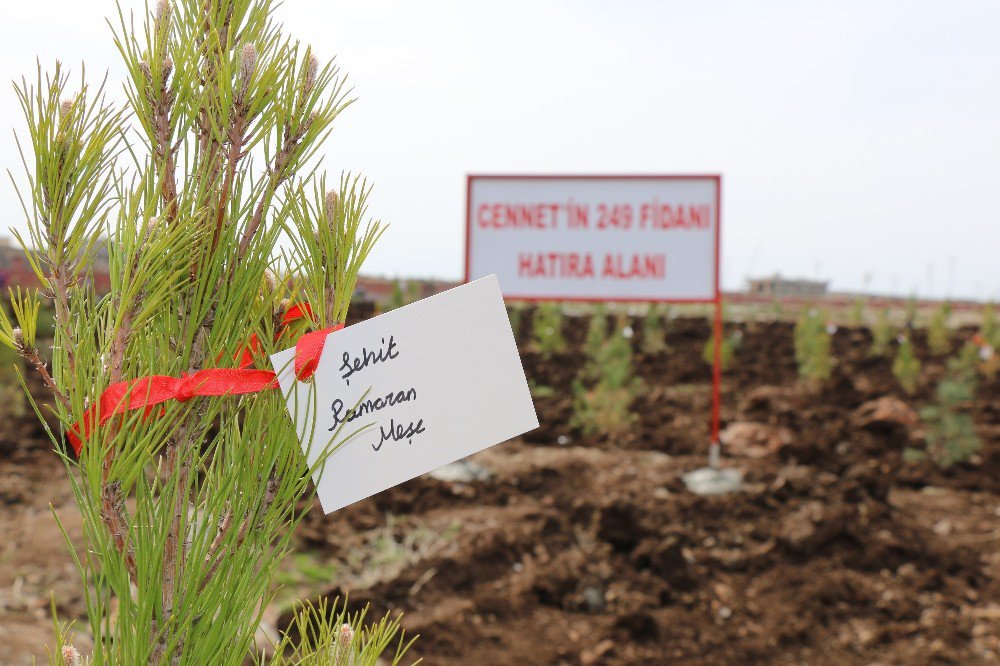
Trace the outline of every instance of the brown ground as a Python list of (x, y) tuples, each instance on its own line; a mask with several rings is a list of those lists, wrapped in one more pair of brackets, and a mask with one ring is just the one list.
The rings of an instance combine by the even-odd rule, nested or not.
[[(746, 470), (747, 484), (742, 494), (705, 498), (686, 492), (680, 475), (704, 464), (710, 376), (700, 354), (710, 329), (703, 319), (677, 319), (668, 328), (669, 353), (635, 358), (647, 391), (633, 406), (640, 419), (632, 432), (620, 438), (584, 437), (570, 428), (570, 383), (577, 369), (586, 320), (566, 321), (573, 351), (547, 362), (525, 351), (526, 374), (538, 384), (555, 388), (554, 396), (536, 399), (542, 428), (472, 458), (494, 474), (489, 479), (462, 483), (420, 478), (325, 517), (315, 510), (300, 529), (298, 552), (284, 566), (283, 582), (295, 593), (351, 593), (352, 605), (371, 601), (375, 611), (404, 610), (406, 628), (422, 635), (412, 653), (432, 664), (926, 664), (996, 663), (1000, 656), (1000, 380), (982, 383), (972, 412), (985, 448), (973, 461), (947, 469), (902, 461), (903, 447), (920, 444), (921, 427), (898, 401), (869, 402), (887, 396), (917, 407), (930, 399), (944, 359), (930, 357), (919, 333), (916, 343), (924, 364), (924, 382), (913, 399), (901, 393), (885, 359), (867, 359), (868, 331), (841, 329), (834, 338), (837, 369), (827, 389), (809, 393), (796, 380), (790, 323), (740, 323), (744, 338), (725, 382), (723, 419), (736, 437), (728, 463)], [(48, 590), (54, 590), (63, 614), (81, 614), (79, 587), (46, 504), (53, 502), (71, 533), (80, 533), (65, 473), (30, 425), (13, 423), (0, 432), (0, 529), (5, 536), (0, 551), (0, 662), (17, 663), (51, 638), (47, 616)]]

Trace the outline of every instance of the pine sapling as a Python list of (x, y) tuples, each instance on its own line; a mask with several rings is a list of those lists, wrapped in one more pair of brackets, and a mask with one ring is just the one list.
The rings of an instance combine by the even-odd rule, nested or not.
[(831, 377), (833, 365), (831, 350), (831, 335), (828, 330), (825, 316), (815, 308), (808, 308), (801, 313), (797, 321), (794, 331), (794, 343), (796, 359), (800, 376), (816, 388)]
[(908, 449), (904, 454), (910, 460), (918, 460), (927, 457), (944, 467), (966, 461), (981, 449), (981, 442), (975, 430), (973, 421), (967, 410), (974, 397), (977, 383), (976, 366), (978, 359), (978, 349), (972, 344), (963, 347), (958, 356), (949, 361), (946, 374), (937, 387), (935, 403), (924, 408), (920, 412), (928, 431), (925, 450)]
[(991, 302), (987, 302), (982, 309), (981, 320), (980, 334), (985, 342), (995, 348), (1000, 347), (1000, 326), (995, 305)]
[(991, 380), (1000, 375), (1000, 357), (995, 346), (985, 342), (985, 340), (973, 338), (973, 343), (977, 344), (980, 361), (978, 368), (980, 372), (986, 379)]
[(387, 311), (398, 309), (406, 304), (406, 299), (401, 281), (397, 279), (398, 280), (393, 280), (389, 301), (387, 305)]
[(781, 320), (783, 317), (783, 304), (780, 298), (774, 297), (772, 301), (770, 309), (774, 320)]
[(979, 358), (978, 351), (975, 344), (966, 344), (961, 347), (956, 355), (948, 361), (948, 371), (958, 381), (967, 383), (973, 391), (977, 388), (977, 380), (976, 368)]
[(407, 287), (406, 300), (407, 304), (416, 302), (424, 297), (424, 284), (419, 280), (407, 280)]
[[(379, 666), (383, 664), (398, 664), (413, 641), (406, 643), (399, 641), (394, 655), (387, 651), (401, 631), (399, 618), (391, 618), (388, 614), (378, 621), (366, 626), (367, 609), (354, 613), (349, 613), (345, 604), (341, 605), (339, 599), (335, 599), (332, 604), (322, 599), (316, 604), (305, 602), (296, 606), (288, 632), (274, 650), (275, 656), (268, 666)], [(300, 637), (296, 642), (290, 639), (294, 636)]]
[(417, 280), (397, 280), (393, 280), (389, 301), (387, 305), (387, 311), (395, 310), (405, 305), (415, 302), (423, 297), (423, 286), (421, 282)]
[[(608, 338), (608, 322), (604, 307), (599, 304), (590, 318), (588, 325), (587, 334), (584, 341), (583, 350), (585, 357), (590, 359), (597, 358), (600, 354)], [(599, 375), (589, 377), (596, 381)]]
[[(730, 368), (737, 350), (742, 342), (742, 331), (737, 329), (733, 331), (728, 335), (723, 334), (721, 341), (720, 354), (720, 366), (722, 371), (726, 371)], [(710, 366), (714, 366), (715, 358), (715, 336), (714, 329), (702, 347), (702, 358), (705, 363)], [(724, 303), (722, 314), (723, 321), (728, 320), (728, 307)], [(774, 302), (780, 305), (780, 301), (776, 299)]]
[[(728, 335), (724, 335), (721, 340), (720, 357), (720, 365), (722, 370), (725, 371), (731, 367), (736, 352), (742, 341), (742, 335), (739, 331), (735, 331)], [(705, 363), (711, 366), (714, 365), (714, 351), (715, 339), (712, 335), (704, 344), (702, 348), (702, 358)]]
[(865, 319), (864, 315), (865, 301), (860, 297), (856, 297), (852, 304), (849, 319), (850, 324), (852, 327), (859, 328), (864, 325)]
[(872, 344), (869, 350), (869, 356), (874, 357), (884, 357), (888, 355), (891, 347), (891, 343), (894, 336), (894, 331), (889, 318), (889, 314), (887, 309), (883, 308), (880, 312), (875, 324), (872, 329)]
[(12, 418), (21, 418), (27, 414), (25, 399), (18, 375), (20, 371), (19, 365), (20, 357), (8, 347), (0, 347), (0, 417), (5, 421)]
[[(306, 333), (343, 325), (360, 268), (384, 228), (367, 217), (368, 184), (347, 174), (328, 184), (314, 160), (337, 117), (352, 101), (340, 70), (281, 33), (271, 0), (159, 1), (138, 31), (123, 10), (113, 22), (115, 43), (125, 63), (127, 104), (117, 108), (83, 78), (74, 84), (62, 66), (15, 86), (28, 129), (18, 140), (27, 176), (19, 189), (29, 231), (17, 237), (44, 291), (12, 294), (13, 317), (0, 320), (0, 341), (15, 350), (49, 387), (59, 428), (49, 434), (67, 469), (83, 522), (83, 543), (70, 547), (81, 581), (93, 654), (75, 657), (63, 630), (55, 654), (67, 647), (71, 658), (95, 664), (241, 664), (251, 651), (262, 612), (275, 593), (271, 581), (311, 500), (311, 472), (279, 391), (273, 390), (267, 357)], [(37, 318), (42, 297), (50, 301), (56, 316), (51, 364), (39, 357)], [(110, 294), (98, 295), (93, 287), (93, 256), (103, 242), (109, 254)], [(252, 374), (259, 388), (205, 387), (201, 370), (215, 377)], [(321, 463), (344, 434), (336, 432), (317, 457)], [(366, 636), (384, 638), (389, 634), (376, 627)], [(171, 391), (153, 403), (153, 391)]]
[(1000, 374), (1000, 354), (998, 350), (1000, 346), (1000, 326), (998, 326), (997, 315), (993, 302), (988, 302), (984, 307), (982, 313), (980, 332), (972, 338), (973, 343), (977, 345), (981, 362), (979, 368), (984, 377), (991, 380)]
[(532, 320), (532, 340), (535, 350), (547, 359), (556, 354), (565, 352), (567, 348), (567, 343), (562, 333), (563, 314), (560, 305), (554, 302), (545, 302), (539, 304), (535, 309)]
[[(45, 331), (44, 325), (40, 322), (38, 313), (42, 304), (36, 300), (27, 307), (38, 308), (29, 312), (19, 311), (24, 298), (19, 288), (11, 292), (10, 303), (0, 303), (0, 418), (20, 418), (26, 415), (28, 406), (22, 384), (23, 371), (27, 361), (16, 352), (12, 336), (5, 336), (4, 331), (14, 331), (16, 321), (27, 320), (38, 329)], [(26, 335), (33, 339), (36, 334), (33, 329)], [(22, 331), (21, 336), (26, 334)]]
[[(587, 338), (588, 360), (574, 384), (574, 413), (570, 424), (589, 435), (600, 433), (615, 435), (628, 431), (636, 419), (631, 410), (631, 405), (640, 386), (640, 380), (634, 376), (631, 341), (621, 333), (625, 325), (624, 321), (619, 321), (612, 335), (607, 335), (603, 316), (592, 318)], [(607, 337), (600, 342), (601, 334)]]
[(918, 306), (916, 297), (911, 295), (907, 300), (905, 304), (905, 328), (908, 330), (914, 330), (918, 325)]
[(898, 340), (898, 346), (896, 356), (893, 362), (892, 371), (906, 393), (912, 395), (917, 390), (921, 373), (921, 364), (914, 351), (913, 346), (907, 337), (901, 335)]
[(952, 347), (951, 342), (952, 335), (949, 326), (949, 320), (951, 313), (951, 308), (949, 303), (943, 302), (935, 311), (928, 325), (928, 343), (931, 353), (938, 355), (944, 355), (950, 353)]
[(667, 345), (665, 336), (666, 332), (665, 319), (663, 310), (658, 304), (651, 305), (643, 321), (641, 345), (642, 352), (652, 355), (662, 353), (667, 349)]

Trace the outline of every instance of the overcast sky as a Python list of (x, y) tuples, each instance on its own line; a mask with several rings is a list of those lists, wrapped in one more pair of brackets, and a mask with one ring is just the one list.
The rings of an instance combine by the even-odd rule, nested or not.
[[(368, 264), (368, 273), (459, 278), (463, 267), (465, 176), (468, 172), (587, 173), (721, 173), (723, 177), (723, 275), (726, 288), (742, 288), (746, 276), (773, 272), (831, 279), (834, 289), (863, 289), (868, 274), (870, 291), (1000, 298), (1000, 2), (690, 2), (555, 0), (458, 1), (288, 0), (276, 12), (293, 35), (315, 46), (321, 56), (337, 56), (361, 99), (342, 116), (328, 145), (327, 168), (361, 171), (376, 183), (371, 211), (392, 225)], [(108, 70), (117, 82), (122, 71), (104, 19), (115, 11), (112, 0), (38, 0), (5, 4), (5, 38), (0, 44), (2, 75), (9, 80), (33, 73), (36, 54), (45, 63), (86, 61), (91, 72)], [(0, 96), (0, 126), (21, 128), (20, 112), (12, 92)], [(15, 226), (22, 217), (9, 184), (0, 189), (0, 206)], [(8, 132), (0, 138), (0, 158), (7, 167), (18, 165), (13, 140)]]

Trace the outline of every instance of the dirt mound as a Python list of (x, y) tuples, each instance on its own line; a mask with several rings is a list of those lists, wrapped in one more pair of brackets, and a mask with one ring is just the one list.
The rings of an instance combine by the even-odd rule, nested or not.
[[(842, 328), (834, 335), (835, 373), (828, 385), (815, 393), (797, 384), (790, 324), (778, 322), (727, 324), (743, 338), (724, 382), (723, 420), (734, 463), (745, 471), (745, 489), (734, 496), (700, 497), (687, 492), (680, 477), (705, 463), (710, 371), (700, 355), (711, 330), (705, 319), (670, 319), (666, 325), (667, 352), (634, 356), (646, 392), (635, 400), (636, 427), (623, 437), (587, 436), (571, 427), (571, 385), (580, 366), (587, 319), (571, 318), (563, 323), (570, 350), (547, 359), (530, 350), (522, 353), (527, 375), (539, 390), (536, 402), (542, 426), (525, 437), (483, 452), (471, 459), (490, 473), (456, 481), (421, 477), (326, 517), (314, 510), (297, 532), (297, 552), (281, 569), (291, 594), (350, 595), (353, 608), (371, 603), (374, 614), (404, 610), (406, 630), (422, 634), (412, 653), (432, 663), (508, 664), (929, 663), (977, 664), (1000, 660), (1000, 454), (1000, 380), (983, 381), (971, 412), (984, 447), (974, 460), (946, 469), (903, 461), (903, 450), (923, 437), (916, 410), (930, 399), (945, 360), (929, 354), (921, 335), (913, 340), (925, 374), (915, 397), (899, 389), (887, 359), (869, 357), (870, 336), (866, 330)], [(48, 447), (26, 448), (23, 441), (12, 447), (18, 465), (6, 465), (0, 497), (21, 523), (41, 512), (52, 493)], [(62, 571), (20, 588), (43, 600), (45, 585), (59, 585), (67, 614), (82, 614), (71, 572)], [(21, 540), (15, 565), (0, 564), (0, 590), (12, 587), (31, 556), (32, 542)], [(24, 603), (13, 616), (0, 595), (0, 625), (33, 617), (35, 606)], [(530, 311), (521, 319), (521, 343), (530, 330)], [(43, 564), (55, 568), (60, 560), (50, 553)]]
[[(639, 426), (623, 437), (585, 436), (571, 428), (571, 387), (580, 358), (583, 323), (574, 319), (566, 330), (571, 350), (546, 360), (531, 351), (524, 354), (526, 373), (537, 384), (551, 389), (536, 400), (543, 427), (519, 440), (479, 454), (473, 460), (495, 472), (490, 481), (451, 485), (422, 478), (350, 508), (342, 517), (318, 518), (317, 533), (329, 533), (334, 523), (397, 512), (432, 533), (444, 534), (454, 519), (462, 525), (445, 544), (413, 557), (392, 578), (360, 586), (343, 583), (329, 593), (352, 590), (354, 603), (407, 612), (407, 626), (423, 635), (415, 652), (435, 663), (873, 663), (982, 663), (1000, 656), (1000, 616), (989, 603), (1000, 594), (997, 560), (990, 545), (1000, 538), (1000, 498), (985, 477), (997, 472), (999, 412), (983, 400), (975, 415), (985, 447), (978, 461), (947, 470), (903, 462), (902, 451), (922, 437), (915, 407), (931, 395), (932, 382), (912, 399), (897, 386), (887, 360), (868, 357), (868, 331), (840, 329), (834, 339), (838, 362), (833, 380), (821, 392), (808, 392), (796, 383), (791, 324), (773, 323), (740, 324), (744, 337), (725, 381), (727, 433), (748, 479), (744, 493), (707, 499), (689, 494), (681, 481), (682, 474), (704, 464), (710, 374), (699, 353), (710, 332), (706, 320), (671, 320), (667, 330), (669, 353), (636, 355), (637, 371), (648, 389), (634, 404)], [(924, 500), (945, 493), (951, 501), (933, 516), (918, 510)], [(944, 362), (928, 355), (916, 340), (929, 376), (939, 376)], [(364, 533), (336, 537), (365, 541)]]

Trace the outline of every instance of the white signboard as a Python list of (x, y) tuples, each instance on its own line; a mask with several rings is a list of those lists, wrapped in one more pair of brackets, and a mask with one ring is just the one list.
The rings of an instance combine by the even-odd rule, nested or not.
[(717, 297), (720, 205), (720, 176), (475, 176), (468, 180), (466, 281), (492, 274), (498, 275), (506, 298), (520, 300), (714, 301)]
[[(294, 379), (294, 348), (272, 355), (272, 362), (310, 465), (314, 465), (330, 442), (340, 443), (315, 478), (321, 506), (328, 513), (539, 426), (496, 276), (490, 276), (351, 326), (328, 336), (312, 383), (300, 383)], [(345, 437), (361, 428), (365, 428), (344, 442)]]

